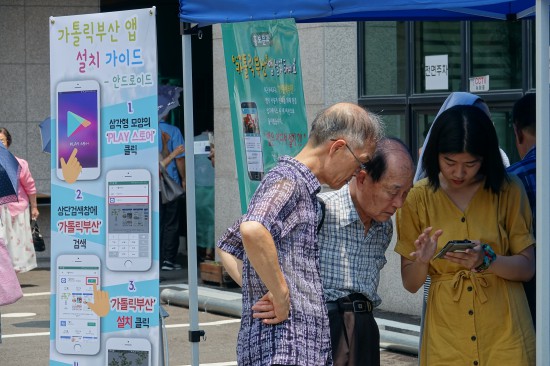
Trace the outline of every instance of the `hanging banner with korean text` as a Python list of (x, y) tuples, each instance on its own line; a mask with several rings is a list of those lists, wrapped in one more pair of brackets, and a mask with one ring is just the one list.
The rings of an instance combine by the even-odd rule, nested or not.
[(159, 345), (158, 195), (157, 72), (155, 8), (116, 12), (57, 17), (50, 17), (51, 145), (51, 264), (50, 365), (158, 365)]
[(266, 172), (276, 164), (279, 157), (283, 155), (295, 156), (307, 142), (307, 122), (302, 81), (298, 34), (294, 19), (248, 22), (222, 25), (223, 40), (236, 160), (242, 211), (244, 212), (251, 197)]

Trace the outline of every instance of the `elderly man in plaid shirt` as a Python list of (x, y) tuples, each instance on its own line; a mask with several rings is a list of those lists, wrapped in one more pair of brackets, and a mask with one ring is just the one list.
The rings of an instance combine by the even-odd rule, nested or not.
[(323, 289), (328, 310), (334, 366), (368, 366), (380, 364), (379, 331), (371, 310), (382, 302), (377, 292), (381, 270), (386, 262), (385, 253), (391, 240), (393, 231), (392, 215), (402, 206), (412, 185), (414, 173), (414, 164), (408, 148), (399, 140), (394, 138), (387, 138), (379, 142), (374, 157), (347, 185), (336, 191), (317, 195), (325, 211), (324, 221), (319, 233), (320, 264)]

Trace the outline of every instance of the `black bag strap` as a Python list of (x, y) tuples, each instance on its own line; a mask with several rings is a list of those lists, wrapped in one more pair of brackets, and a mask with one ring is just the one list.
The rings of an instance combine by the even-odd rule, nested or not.
[(31, 230), (33, 233), (37, 233), (34, 235), (41, 235), (40, 232), (40, 228), (38, 226), (38, 221), (31, 219)]
[(317, 227), (316, 233), (319, 234), (320, 231), (324, 222), (326, 209), (326, 205), (324, 201), (319, 197), (317, 195), (317, 199), (321, 210), (321, 217)]

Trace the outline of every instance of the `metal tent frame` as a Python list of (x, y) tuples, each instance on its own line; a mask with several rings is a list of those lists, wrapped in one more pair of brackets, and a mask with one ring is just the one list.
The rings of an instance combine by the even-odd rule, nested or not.
[[(550, 242), (550, 207), (542, 197), (550, 197), (550, 170), (546, 164), (550, 161), (550, 130), (549, 51), (549, 0), (322, 0), (265, 0), (261, 2), (251, 2), (247, 0), (180, 0), (180, 19), (183, 24), (182, 40), (184, 103), (184, 137), (186, 141), (193, 141), (193, 107), (191, 46), (192, 26), (197, 27), (211, 24), (283, 18), (293, 18), (298, 22), (324, 22), (382, 20), (461, 20), (500, 19), (514, 20), (535, 16), (536, 20), (537, 140), (537, 227), (538, 242), (544, 244), (537, 247), (537, 366), (544, 366), (550, 359), (550, 290), (548, 286), (550, 282), (550, 246), (545, 244)], [(189, 296), (190, 324), (189, 339), (192, 343), (192, 365), (199, 365), (198, 343), (204, 332), (198, 329), (198, 288), (196, 250), (195, 184), (194, 169), (194, 151), (187, 149), (186, 160)]]

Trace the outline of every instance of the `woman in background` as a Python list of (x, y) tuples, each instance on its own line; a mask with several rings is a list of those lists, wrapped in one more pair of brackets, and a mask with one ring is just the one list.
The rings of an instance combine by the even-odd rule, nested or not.
[[(420, 364), (433, 366), (454, 365), (535, 365), (535, 336), (522, 283), (532, 277), (535, 271), (534, 254), (534, 239), (531, 229), (531, 214), (527, 198), (521, 184), (507, 176), (499, 150), (496, 132), (490, 118), (478, 107), (461, 105), (450, 108), (439, 115), (434, 123), (423, 152), (422, 162), (427, 178), (418, 181), (409, 194), (403, 207), (397, 214), (398, 241), (395, 249), (401, 256), (401, 274), (404, 287), (412, 293), (416, 293), (430, 274), (432, 281), (429, 295), (420, 355)], [(433, 259), (436, 253), (449, 241), (469, 239), (476, 245), (462, 253), (448, 253), (441, 259)]]
[[(215, 246), (215, 180), (214, 163), (209, 154), (195, 154), (194, 158), (195, 164), (196, 227), (196, 241), (199, 261), (212, 260), (216, 259), (214, 250)], [(212, 152), (210, 132), (204, 131), (199, 135), (194, 137), (194, 141), (204, 143), (208, 140), (208, 146), (210, 146), (210, 154)]]
[[(12, 263), (15, 271), (20, 273), (29, 271), (37, 267), (37, 262), (33, 242), (30, 224), (31, 217), (35, 221), (39, 215), (37, 204), (35, 183), (30, 171), (26, 160), (16, 157), (21, 167), (19, 175), (18, 196), (18, 202), (8, 203), (0, 206), (0, 215), (2, 219), (0, 231), (0, 236), (4, 239), (11, 257)], [(0, 128), (0, 140), (6, 148), (10, 148), (12, 141), (12, 137), (6, 128)], [(29, 214), (29, 203), (31, 208)]]

